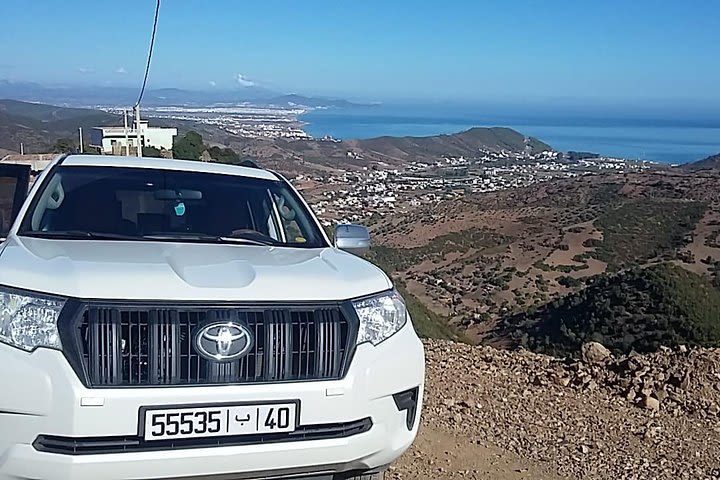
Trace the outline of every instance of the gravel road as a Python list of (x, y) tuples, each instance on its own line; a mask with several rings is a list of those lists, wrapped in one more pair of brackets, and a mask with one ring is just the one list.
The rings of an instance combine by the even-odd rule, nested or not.
[(415, 445), (388, 474), (388, 479), (515, 479), (538, 478), (627, 479), (720, 479), (720, 349), (664, 349), (658, 353), (614, 358), (598, 344), (588, 345), (581, 360), (563, 360), (524, 351), (507, 351), (443, 341), (427, 341), (427, 387), (421, 432)]

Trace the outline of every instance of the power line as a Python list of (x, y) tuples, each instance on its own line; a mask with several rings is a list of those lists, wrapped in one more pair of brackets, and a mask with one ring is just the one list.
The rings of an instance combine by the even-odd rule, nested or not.
[(140, 93), (137, 101), (135, 107), (139, 106), (143, 98), (148, 78), (154, 46), (156, 32), (159, 14), (161, 0), (157, 0), (152, 31), (149, 50), (148, 55), (144, 77)]

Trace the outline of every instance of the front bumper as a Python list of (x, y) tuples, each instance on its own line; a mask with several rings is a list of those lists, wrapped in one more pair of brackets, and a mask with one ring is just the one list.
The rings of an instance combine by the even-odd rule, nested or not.
[[(408, 448), (416, 436), (424, 382), (424, 357), (422, 345), (409, 325), (376, 348), (367, 344), (359, 346), (345, 378), (337, 381), (226, 386), (117, 389), (88, 389), (83, 386), (60, 352), (42, 349), (31, 354), (0, 344), (0, 385), (4, 386), (0, 399), (0, 480), (13, 479), (94, 480), (99, 479), (160, 479), (189, 477), (264, 478), (282, 474), (327, 474), (378, 469), (391, 463)], [(138, 437), (138, 413), (141, 407), (184, 404), (189, 405), (240, 402), (300, 401), (300, 426), (355, 423), (370, 418), (372, 426), (352, 435), (333, 438), (311, 438), (268, 443), (247, 443), (224, 446), (156, 449), (129, 449), (122, 453), (61, 454), (38, 450), (38, 438), (69, 438)], [(406, 409), (401, 411), (394, 395), (418, 387), (418, 411), (408, 430)]]

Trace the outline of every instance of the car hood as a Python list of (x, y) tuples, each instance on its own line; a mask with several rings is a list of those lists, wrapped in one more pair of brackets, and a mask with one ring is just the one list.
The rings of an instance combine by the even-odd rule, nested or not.
[(310, 249), (223, 244), (174, 243), (166, 242), (44, 239), (12, 236), (5, 242), (0, 258), (0, 285), (78, 298), (95, 299), (241, 301), (301, 301), (344, 300), (371, 294), (391, 288), (391, 282), (379, 268), (358, 257), (333, 248)]

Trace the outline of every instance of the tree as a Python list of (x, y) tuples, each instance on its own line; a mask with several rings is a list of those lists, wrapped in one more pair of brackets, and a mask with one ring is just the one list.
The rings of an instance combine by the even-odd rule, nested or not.
[(143, 157), (147, 157), (160, 158), (162, 157), (162, 154), (160, 150), (152, 146), (142, 147), (142, 153)]
[(190, 131), (183, 136), (175, 139), (173, 146), (173, 157), (178, 159), (199, 160), (202, 153), (205, 149), (203, 142), (202, 136), (196, 132)]
[(83, 152), (84, 154), (95, 155), (99, 154), (98, 148), (96, 147), (91, 146), (87, 143), (84, 143), (83, 148)]
[(69, 138), (59, 138), (52, 147), (52, 153), (77, 153), (78, 147), (74, 140)]
[(235, 164), (240, 162), (240, 157), (235, 151), (230, 148), (221, 148), (216, 146), (212, 146), (208, 151), (212, 159), (218, 162), (223, 163), (231, 163)]

